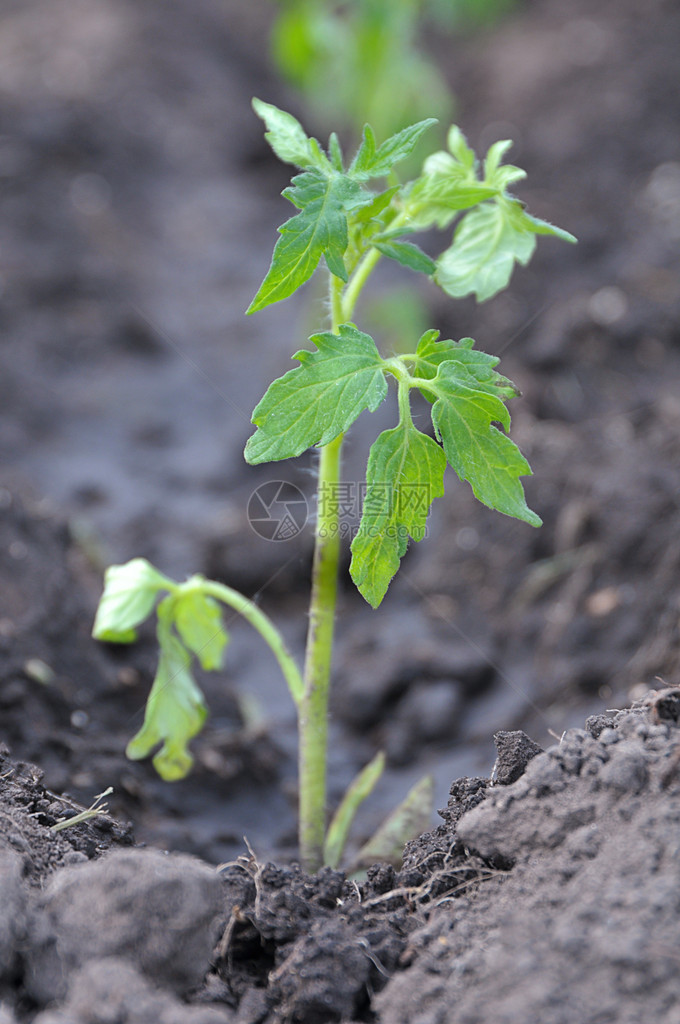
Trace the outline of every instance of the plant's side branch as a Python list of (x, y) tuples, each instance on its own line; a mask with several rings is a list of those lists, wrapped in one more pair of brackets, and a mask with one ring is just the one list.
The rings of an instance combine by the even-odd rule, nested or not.
[(298, 666), (289, 651), (281, 634), (268, 617), (257, 606), (254, 602), (226, 585), (210, 580), (201, 580), (200, 585), (202, 592), (215, 598), (239, 613), (259, 632), (272, 651), (286, 680), (292, 697), (298, 709), (304, 696), (304, 685)]
[(370, 275), (381, 258), (381, 253), (375, 247), (371, 247), (360, 260), (346, 288), (341, 307), (341, 321), (345, 322), (350, 320), (358, 298)]

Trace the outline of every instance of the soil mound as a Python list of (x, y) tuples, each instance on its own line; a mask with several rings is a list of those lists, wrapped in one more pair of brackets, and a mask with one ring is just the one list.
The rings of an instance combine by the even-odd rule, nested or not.
[(298, 869), (259, 863), (252, 853), (216, 869), (185, 855), (168, 856), (152, 849), (110, 849), (131, 840), (104, 816), (54, 833), (56, 807), (31, 770), (4, 759), (0, 797), (7, 829), (0, 850), (0, 890), (5, 911), (0, 932), (0, 981), (6, 1020), (53, 1024), (145, 1024), (149, 1020), (198, 1024), (329, 1024), (344, 1021), (379, 1021), (383, 1024), (512, 1024), (638, 1024), (642, 1021), (677, 1024), (680, 1004), (678, 874), (680, 843), (680, 690), (666, 688), (625, 711), (595, 716), (542, 753), (523, 733), (499, 735), (495, 780), (465, 779), (454, 782), (442, 825), (407, 846), (401, 870), (376, 864), (360, 882), (328, 868), (310, 878)]

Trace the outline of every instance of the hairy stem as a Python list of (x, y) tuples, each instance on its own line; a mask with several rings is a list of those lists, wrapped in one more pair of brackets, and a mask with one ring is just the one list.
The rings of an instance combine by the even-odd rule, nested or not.
[(398, 402), (400, 418), (400, 422), (405, 428), (413, 425), (410, 406), (410, 387), (407, 380), (399, 379), (398, 384)]
[[(299, 840), (301, 861), (305, 871), (314, 872), (322, 866), (326, 824), (328, 707), (340, 545), (337, 493), (340, 471), (340, 458), (343, 439), (342, 434), (321, 449), (317, 490), (317, 515), (310, 606), (303, 683), (303, 696), (298, 706), (299, 728)], [(343, 319), (343, 283), (336, 277), (329, 274), (329, 290), (331, 314), (331, 328), (336, 334)]]
[[(299, 726), (299, 840), (301, 861), (304, 869), (311, 873), (322, 867), (326, 825), (328, 707), (340, 547), (340, 530), (338, 500), (342, 444), (345, 437), (341, 434), (321, 449), (317, 490), (317, 517), (310, 606), (303, 683), (303, 696), (298, 706)], [(329, 274), (329, 284), (332, 332), (338, 333), (340, 324), (349, 320), (362, 289), (381, 256), (378, 250), (371, 248), (362, 258), (345, 288), (339, 278)]]
[(370, 275), (380, 259), (382, 254), (375, 248), (371, 246), (360, 261), (346, 288), (341, 307), (342, 321), (346, 321), (350, 319), (358, 298)]
[(321, 450), (318, 489), (318, 512), (312, 578), (312, 588), (304, 676), (304, 693), (299, 706), (300, 850), (303, 867), (311, 873), (322, 866), (326, 819), (326, 790), (328, 706), (340, 543), (337, 497), (342, 439), (341, 435)]

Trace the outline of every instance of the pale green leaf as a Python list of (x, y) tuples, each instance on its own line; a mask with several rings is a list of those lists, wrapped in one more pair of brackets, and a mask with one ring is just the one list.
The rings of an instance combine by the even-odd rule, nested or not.
[(452, 222), (459, 212), (497, 195), (498, 189), (494, 184), (478, 181), (474, 173), (474, 153), (471, 165), (464, 165), (448, 152), (439, 151), (426, 158), (421, 176), (407, 188), (405, 198), (405, 211), (409, 218), (409, 224), (419, 230), (434, 226), (444, 228)]
[(497, 396), (461, 383), (458, 366), (446, 360), (440, 366), (436, 377), (430, 386), (437, 399), (432, 409), (432, 418), (437, 436), (441, 440), (448, 460), (460, 479), (469, 482), (477, 499), (495, 510), (525, 521), (534, 526), (541, 526), (541, 520), (526, 504), (520, 477), (531, 475), (529, 464), (513, 441), (494, 424), (499, 423), (507, 430), (510, 425), (510, 416), (502, 400)]
[(265, 123), (267, 130), (265, 137), (275, 154), (281, 161), (304, 168), (318, 166), (320, 162), (317, 153), (312, 149), (311, 141), (302, 127), (295, 117), (273, 105), (254, 98), (251, 103), (256, 113)]
[(385, 764), (385, 755), (380, 751), (361, 771), (349, 786), (329, 826), (324, 845), (324, 865), (333, 868), (337, 868), (341, 860), (350, 830), (358, 809), (363, 801), (372, 793), (384, 770)]
[(526, 212), (520, 203), (516, 203), (514, 207), (514, 214), (518, 222), (538, 235), (552, 236), (575, 245), (577, 241), (575, 236), (569, 232), (554, 225), (544, 220), (537, 218)]
[(513, 144), (511, 140), (502, 140), (493, 144), (488, 151), (484, 163), (484, 179), (487, 184), (496, 186), (499, 192), (503, 192), (511, 184), (526, 178), (526, 171), (513, 165), (500, 166), (503, 157)]
[(537, 234), (552, 235), (566, 241), (575, 242), (574, 236), (526, 213), (521, 202), (508, 196), (499, 196), (494, 202), (481, 205), (464, 216), (455, 231), (452, 244), (437, 260), (436, 282), (449, 294), (456, 298), (474, 293), (480, 302), (488, 299), (507, 286), (516, 262), (526, 266), (534, 252)]
[(474, 292), (479, 302), (488, 299), (507, 286), (516, 262), (526, 266), (533, 254), (536, 244), (535, 234), (513, 216), (512, 203), (506, 202), (486, 203), (466, 214), (456, 229), (452, 244), (437, 260), (436, 281), (448, 295), (458, 298)]
[(443, 481), (446, 459), (441, 447), (431, 438), (421, 433), (410, 423), (401, 422), (399, 426), (381, 433), (370, 449), (366, 475), (367, 487), (359, 529), (352, 543), (351, 576), (364, 598), (375, 608), (380, 604), (407, 548), (409, 536), (418, 542), (424, 537), (430, 506), (433, 500), (444, 493)]
[(186, 776), (192, 765), (193, 759), (188, 749), (188, 742), (201, 731), (207, 716), (207, 710), (203, 696), (192, 676), (190, 669), (191, 656), (170, 628), (174, 598), (165, 598), (159, 607), (158, 637), (160, 644), (160, 659), (153, 685), (147, 701), (143, 726), (128, 744), (126, 752), (129, 759), (138, 760), (147, 756), (160, 746), (153, 759), (154, 768), (165, 781), (175, 781)]
[(174, 617), (175, 625), (184, 645), (195, 654), (203, 668), (207, 670), (219, 669), (222, 665), (224, 651), (229, 639), (228, 635), (223, 625), (220, 604), (194, 588), (182, 593), (181, 588), (174, 605)]
[(447, 146), (450, 152), (453, 156), (467, 172), (473, 172), (477, 163), (474, 151), (470, 148), (464, 135), (458, 126), (452, 125), (447, 135)]
[(402, 865), (404, 846), (430, 827), (433, 813), (434, 795), (434, 783), (431, 776), (426, 776), (413, 786), (404, 799), (379, 827), (372, 837), (362, 846), (352, 867), (353, 870), (370, 866), (376, 862), (387, 862), (398, 868)]
[(135, 628), (148, 617), (160, 592), (172, 590), (175, 586), (173, 581), (162, 575), (144, 558), (136, 558), (122, 565), (113, 565), (106, 570), (104, 581), (104, 590), (98, 606), (92, 635), (99, 640), (122, 643), (133, 642), (136, 636)]
[(310, 447), (325, 445), (345, 431), (364, 409), (374, 411), (386, 396), (387, 386), (383, 371), (383, 362), (372, 338), (351, 324), (343, 324), (337, 334), (327, 332), (312, 336), (310, 340), (316, 347), (316, 351), (301, 350), (294, 355), (301, 365), (272, 383), (253, 413), (252, 421), (258, 428), (246, 445), (245, 460), (252, 464), (295, 457)]

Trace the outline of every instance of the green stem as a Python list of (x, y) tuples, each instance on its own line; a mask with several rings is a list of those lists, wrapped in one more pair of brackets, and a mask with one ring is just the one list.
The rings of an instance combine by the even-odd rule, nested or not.
[[(298, 706), (299, 726), (299, 841), (302, 866), (309, 874), (322, 867), (326, 824), (328, 709), (340, 546), (338, 492), (343, 434), (321, 449), (317, 490), (317, 519), (309, 619), (305, 659), (303, 696)], [(341, 280), (330, 274), (331, 331), (338, 333), (340, 324), (350, 319), (359, 296), (382, 254), (372, 247), (363, 256), (344, 290)]]
[(381, 257), (381, 252), (372, 246), (361, 259), (346, 288), (341, 307), (341, 322), (345, 322), (350, 319), (359, 296), (369, 277)]
[(343, 281), (331, 274), (330, 276), (329, 289), (331, 314), (332, 332), (337, 333), (340, 324), (345, 320), (343, 298)]
[[(350, 319), (359, 296), (367, 281), (382, 255), (376, 247), (370, 247), (361, 258), (346, 287), (342, 304), (342, 316), (340, 322), (345, 322)], [(399, 212), (389, 224), (391, 230), (409, 221), (405, 212)]]
[(322, 866), (326, 821), (326, 795), (328, 707), (340, 544), (337, 486), (339, 481), (341, 448), (343, 439), (341, 435), (321, 449), (318, 488), (318, 512), (312, 578), (312, 588), (304, 676), (304, 694), (299, 706), (300, 852), (303, 868), (309, 872), (317, 871)]
[(281, 634), (266, 615), (260, 610), (256, 604), (228, 586), (217, 582), (200, 578), (198, 584), (202, 593), (210, 595), (238, 612), (259, 632), (272, 651), (283, 673), (296, 706), (300, 708), (304, 695), (304, 687), (303, 680), (297, 665), (289, 651)]
[(400, 417), (400, 422), (405, 428), (413, 425), (410, 406), (410, 386), (407, 380), (399, 379), (398, 384), (398, 402)]

